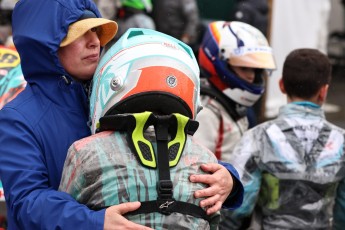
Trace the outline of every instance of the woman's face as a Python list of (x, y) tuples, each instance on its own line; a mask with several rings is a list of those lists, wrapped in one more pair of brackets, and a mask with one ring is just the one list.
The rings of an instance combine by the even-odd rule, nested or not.
[(240, 67), (232, 66), (233, 71), (242, 79), (249, 83), (253, 83), (255, 79), (255, 70), (254, 68), (244, 67)]
[(96, 32), (96, 27), (87, 32), (82, 36), (70, 44), (64, 47), (60, 47), (58, 51), (59, 60), (64, 68), (74, 79), (82, 81), (86, 80), (90, 80), (92, 78), (98, 64), (100, 56), (100, 42)]

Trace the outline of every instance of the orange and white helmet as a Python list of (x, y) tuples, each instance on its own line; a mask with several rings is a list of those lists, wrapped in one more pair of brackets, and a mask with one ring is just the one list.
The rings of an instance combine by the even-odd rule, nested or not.
[[(199, 63), (202, 70), (209, 78), (210, 82), (223, 93), (235, 102), (244, 106), (252, 106), (260, 97), (264, 91), (264, 83), (262, 76), (265, 70), (272, 70), (276, 68), (272, 50), (263, 34), (256, 28), (246, 23), (234, 21), (230, 22), (222, 21), (217, 21), (209, 24), (205, 33), (199, 49)], [(247, 82), (239, 77), (231, 68), (231, 66), (243, 67), (247, 67), (256, 69), (256, 78), (253, 83)]]
[(132, 28), (127, 31), (102, 57), (94, 75), (92, 92), (90, 98), (91, 132), (95, 133), (98, 126), (99, 120), (102, 116), (111, 114), (134, 113), (149, 111), (161, 114), (166, 114), (179, 113), (193, 119), (196, 115), (200, 106), (200, 88), (199, 69), (198, 64), (191, 48), (184, 43), (170, 36), (153, 30), (140, 28)]

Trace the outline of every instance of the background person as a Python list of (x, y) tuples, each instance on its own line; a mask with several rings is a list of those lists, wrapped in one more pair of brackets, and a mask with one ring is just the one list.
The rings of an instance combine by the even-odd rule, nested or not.
[(334, 125), (326, 120), (322, 106), (325, 102), (331, 78), (331, 65), (327, 56), (318, 50), (307, 48), (295, 49), (286, 57), (283, 67), (283, 75), (279, 85), (282, 92), (288, 96), (288, 103), (280, 109), (279, 116), (275, 119), (261, 124), (247, 131), (235, 148), (230, 160), (238, 170), (245, 187), (245, 201), (239, 209), (234, 211), (229, 219), (227, 229), (237, 229), (244, 217), (249, 216), (257, 203), (256, 217), (253, 222), (254, 229), (262, 228), (267, 229), (331, 229), (332, 211), (338, 182), (344, 178), (345, 161), (344, 146), (345, 130)]
[[(264, 77), (268, 75), (269, 71), (275, 69), (275, 64), (272, 51), (264, 35), (256, 28), (246, 23), (233, 21), (231, 22), (221, 21), (217, 21), (209, 24), (200, 46), (198, 59), (201, 71), (201, 100), (204, 108), (198, 115), (197, 120), (200, 124), (198, 132), (194, 135), (197, 140), (215, 153), (217, 159), (228, 163), (234, 147), (240, 139), (249, 126), (247, 115), (247, 109), (255, 104), (264, 92), (265, 86)], [(225, 209), (220, 211), (222, 216), (220, 226), (227, 221), (228, 210)]]
[(17, 96), (20, 92), (24, 90), (26, 83), (23, 76), (20, 65), (20, 59), (19, 54), (14, 50), (0, 45), (0, 109), (7, 103)]
[(199, 13), (198, 6), (196, 0), (177, 0), (173, 1), (169, 0), (153, 0), (153, 10), (152, 15), (156, 26), (156, 30), (172, 36), (182, 41), (192, 47), (193, 50), (196, 51), (198, 46), (197, 41), (199, 34), (198, 30), (200, 25)]
[(201, 84), (201, 100), (204, 108), (198, 115), (197, 119), (200, 123), (199, 131), (195, 134), (195, 138), (199, 140), (215, 154), (219, 160), (228, 161), (235, 145), (242, 135), (244, 131), (248, 129), (248, 121), (246, 115), (247, 108), (253, 105), (261, 96), (264, 91), (264, 81), (263, 77), (268, 74), (267, 70), (271, 70), (275, 68), (273, 53), (264, 35), (257, 29), (248, 24), (240, 22), (236, 22), (217, 21), (209, 24), (200, 47), (198, 60), (200, 65), (202, 81)]
[(117, 12), (114, 18), (118, 24), (119, 28), (117, 33), (113, 39), (109, 43), (106, 48), (110, 47), (113, 44), (130, 28), (140, 28), (155, 29), (155, 23), (150, 15), (152, 10), (152, 5), (151, 0), (121, 0), (117, 7)]

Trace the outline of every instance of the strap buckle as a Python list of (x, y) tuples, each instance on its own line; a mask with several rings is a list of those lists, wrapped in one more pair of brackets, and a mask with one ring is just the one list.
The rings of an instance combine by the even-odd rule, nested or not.
[(171, 180), (160, 180), (159, 182), (158, 180), (157, 190), (158, 196), (158, 200), (169, 200), (173, 198), (173, 184)]

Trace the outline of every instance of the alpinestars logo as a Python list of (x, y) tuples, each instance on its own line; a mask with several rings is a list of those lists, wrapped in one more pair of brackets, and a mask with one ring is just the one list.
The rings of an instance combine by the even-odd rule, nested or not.
[(173, 201), (168, 202), (170, 201), (166, 201), (166, 202), (160, 205), (159, 208), (160, 209), (167, 208), (172, 204), (175, 202)]

